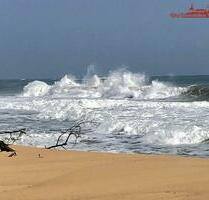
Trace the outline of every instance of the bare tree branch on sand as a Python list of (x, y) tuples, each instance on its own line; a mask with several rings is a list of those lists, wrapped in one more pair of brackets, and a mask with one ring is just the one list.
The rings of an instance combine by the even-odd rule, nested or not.
[[(67, 146), (70, 138), (72, 136), (76, 137), (75, 138), (75, 145), (77, 142), (78, 138), (80, 138), (86, 132), (82, 131), (82, 126), (84, 126), (86, 124), (97, 125), (97, 123), (92, 121), (87, 121), (82, 119), (76, 122), (69, 128), (65, 130), (62, 130), (60, 135), (59, 135), (57, 139), (56, 144), (48, 147), (44, 147), (47, 149), (51, 149), (54, 148), (61, 147), (65, 149), (66, 149), (65, 146)], [(64, 142), (63, 140), (64, 138)]]
[(6, 143), (2, 140), (0, 140), (0, 151), (13, 152), (8, 156), (10, 157), (15, 156), (17, 155), (15, 150), (13, 148), (9, 147), (9, 144), (13, 144), (21, 138), (23, 134), (26, 134), (26, 129), (24, 128), (22, 129), (21, 129), (10, 131), (2, 131), (1, 130), (0, 135), (8, 135), (9, 133), (9, 137), (5, 137), (5, 139), (4, 140), (8, 142)]
[[(66, 150), (66, 148), (65, 148), (68, 144), (71, 137), (72, 136), (74, 136), (75, 140), (74, 144), (76, 144), (78, 139), (79, 138), (83, 135), (91, 130), (92, 129), (83, 129), (84, 126), (88, 124), (90, 124), (92, 128), (92, 126), (96, 126), (99, 124), (98, 123), (93, 121), (87, 120), (84, 117), (77, 121), (72, 122), (72, 126), (69, 128), (64, 130), (60, 130), (61, 133), (60, 134), (57, 139), (56, 144), (47, 147), (45, 146), (46, 149), (51, 149), (55, 148), (60, 147), (64, 148)], [(0, 135), (5, 135), (4, 140), (0, 140), (0, 151), (13, 152), (8, 156), (10, 157), (15, 156), (17, 155), (15, 150), (13, 148), (9, 147), (10, 144), (14, 144), (14, 143), (22, 138), (22, 136), (27, 134), (26, 132), (26, 128), (23, 128), (21, 129), (9, 131), (2, 131), (1, 130)]]

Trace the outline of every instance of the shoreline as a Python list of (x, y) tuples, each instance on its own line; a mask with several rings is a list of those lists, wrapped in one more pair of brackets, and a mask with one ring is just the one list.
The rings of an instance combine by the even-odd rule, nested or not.
[(28, 145), (18, 144), (9, 144), (9, 146), (14, 147), (15, 150), (15, 147), (31, 148), (44, 150), (53, 151), (69, 152), (80, 153), (90, 153), (103, 154), (124, 155), (128, 155), (132, 156), (134, 155), (145, 156), (149, 156), (153, 157), (157, 156), (164, 157), (185, 158), (198, 159), (202, 159), (209, 160), (209, 156), (199, 156), (197, 155), (195, 156), (183, 154), (182, 155), (178, 154), (162, 153), (142, 153), (126, 152), (122, 152), (104, 151), (87, 151), (83, 150), (69, 149), (56, 148), (48, 149), (43, 147), (37, 146)]
[(123, 199), (133, 200), (138, 199), (154, 200), (163, 199), (180, 200), (193, 199), (204, 200), (209, 198), (209, 176), (208, 172), (209, 166), (209, 160), (204, 158), (175, 156), (175, 155), (130, 154), (116, 153), (89, 152), (73, 151), (53, 150), (15, 145), (14, 147), (17, 152), (17, 157), (8, 158), (8, 153), (1, 152), (0, 155), (0, 197), (5, 200), (37, 200), (92, 199), (110, 200)]

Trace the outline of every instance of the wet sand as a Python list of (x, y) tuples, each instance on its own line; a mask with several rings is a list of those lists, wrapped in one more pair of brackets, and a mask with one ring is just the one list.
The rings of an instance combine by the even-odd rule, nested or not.
[(0, 199), (5, 200), (86, 200), (121, 200), (125, 199), (132, 200), (209, 200), (209, 159), (176, 157), (172, 156), (131, 155), (123, 154), (95, 153), (85, 152), (61, 151), (15, 146), (18, 156), (9, 158), (7, 153), (0, 153)]

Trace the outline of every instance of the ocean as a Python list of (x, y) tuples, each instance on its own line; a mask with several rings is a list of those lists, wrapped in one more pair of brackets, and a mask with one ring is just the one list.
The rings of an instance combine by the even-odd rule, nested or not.
[[(206, 141), (209, 137), (209, 76), (154, 76), (150, 77), (140, 73), (135, 73), (125, 70), (118, 70), (110, 73), (106, 76), (102, 78), (95, 74), (86, 76), (81, 80), (77, 80), (74, 76), (66, 75), (59, 80), (0, 80), (0, 131), (9, 131), (26, 128), (27, 134), (22, 136), (16, 143), (33, 146), (43, 147), (55, 144), (58, 137), (62, 131), (71, 127), (75, 121), (83, 120), (90, 123), (83, 124), (82, 129), (83, 133), (75, 145), (75, 138), (71, 138), (66, 148), (76, 150), (88, 151), (113, 152), (159, 154), (168, 154), (190, 156), (209, 157), (209, 145)], [(0, 139), (4, 139), (7, 136), (1, 134)]]

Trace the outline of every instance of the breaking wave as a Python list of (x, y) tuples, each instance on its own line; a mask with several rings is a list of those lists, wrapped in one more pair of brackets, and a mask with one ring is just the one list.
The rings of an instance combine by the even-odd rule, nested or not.
[(52, 85), (49, 85), (43, 82), (39, 81), (35, 81), (30, 83), (24, 87), (22, 96), (27, 97), (52, 96), (56, 97), (61, 96), (65, 96), (77, 98), (109, 98), (113, 99), (126, 98), (131, 98), (143, 100), (156, 99), (162, 99), (174, 97), (178, 96), (186, 90), (186, 89), (182, 87), (178, 87), (165, 83), (155, 80), (151, 81), (143, 74), (132, 73), (128, 71), (124, 70), (121, 70), (110, 73), (106, 78), (102, 78), (95, 74), (90, 77), (79, 82), (73, 77), (70, 75), (65, 75), (61, 80), (56, 82)]
[[(150, 78), (143, 74), (137, 73), (132, 73), (126, 70), (120, 70), (111, 72), (105, 77), (101, 77), (91, 71), (82, 80), (78, 80), (71, 75), (66, 75), (58, 81), (48, 84), (45, 82), (36, 80), (27, 84), (23, 89), (21, 94), (14, 96), (0, 96), (0, 118), (2, 122), (0, 125), (0, 129), (23, 126), (30, 130), (33, 137), (23, 138), (22, 143), (26, 144), (41, 145), (45, 145), (56, 140), (57, 133), (47, 131), (52, 129), (69, 128), (70, 123), (75, 120), (79, 120), (85, 117), (89, 120), (98, 122), (98, 127), (87, 127), (92, 131), (84, 136), (87, 137), (77, 145), (78, 149), (102, 151), (110, 150), (121, 151), (135, 151), (146, 152), (167, 151), (171, 152), (171, 148), (176, 145), (182, 145), (182, 152), (184, 145), (198, 145), (209, 138), (209, 113), (208, 115), (209, 104), (208, 100), (209, 94), (209, 87), (206, 85), (188, 85), (165, 82)], [(164, 150), (160, 149), (162, 145), (166, 146)], [(91, 141), (91, 145), (84, 142)], [(94, 145), (93, 141), (98, 141)]]

